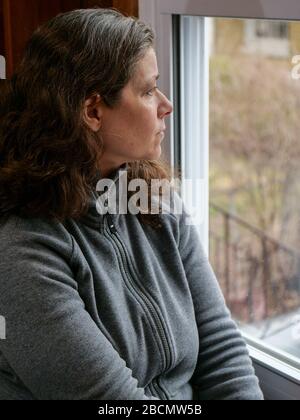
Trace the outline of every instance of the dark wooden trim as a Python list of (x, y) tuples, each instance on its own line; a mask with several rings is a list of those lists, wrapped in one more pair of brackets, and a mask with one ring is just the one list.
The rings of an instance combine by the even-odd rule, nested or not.
[(91, 8), (95, 6), (99, 6), (103, 8), (108, 8), (113, 7), (113, 0), (82, 0), (81, 2), (82, 6), (80, 7), (85, 8)]
[(48, 2), (44, 0), (0, 0), (0, 22), (3, 15), (2, 36), (0, 23), (0, 35), (4, 39), (1, 52), (1, 42), (0, 45), (0, 54), (4, 55), (6, 59), (6, 70), (7, 78), (10, 78), (21, 60), (26, 43), (36, 28), (41, 24), (60, 13), (79, 8), (91, 8), (95, 5), (106, 8), (113, 7), (119, 10), (125, 15), (138, 17), (138, 0), (52, 0)]
[(3, 0), (3, 24), (4, 46), (4, 54), (6, 61), (6, 77), (10, 77), (12, 73), (13, 69), (13, 50), (12, 33), (11, 16), (10, 1), (8, 0)]
[(3, 8), (3, 4), (0, 0), (0, 55), (3, 55), (4, 57), (4, 25)]
[(133, 16), (138, 17), (138, 0), (114, 0), (113, 2), (113, 6), (124, 14), (129, 16)]

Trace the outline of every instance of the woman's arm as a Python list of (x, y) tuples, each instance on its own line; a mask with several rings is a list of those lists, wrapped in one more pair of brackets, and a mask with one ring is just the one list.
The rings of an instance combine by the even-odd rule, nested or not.
[(196, 368), (190, 382), (195, 388), (197, 399), (205, 399), (214, 400), (218, 399), (243, 400), (262, 400), (263, 396), (258, 384), (245, 342), (240, 333), (227, 308), (219, 285), (201, 244), (199, 235), (195, 225), (188, 223), (188, 214), (184, 208), (184, 213), (180, 218), (180, 237), (179, 248), (192, 295), (198, 329), (200, 346)]
[(17, 229), (11, 229), (10, 222), (0, 229), (0, 249), (1, 253), (0, 272), (0, 312), (6, 319), (6, 340), (0, 340), (0, 349), (15, 373), (37, 399), (137, 400), (160, 399), (146, 396), (143, 388), (138, 387), (138, 381), (132, 376), (132, 372), (87, 312), (80, 296), (69, 264), (72, 248), (71, 236), (57, 227), (45, 223), (45, 232), (28, 225), (22, 226), (20, 234)]

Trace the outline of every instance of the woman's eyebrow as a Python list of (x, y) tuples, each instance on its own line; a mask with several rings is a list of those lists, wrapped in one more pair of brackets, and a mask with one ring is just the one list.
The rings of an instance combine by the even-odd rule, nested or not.
[(145, 83), (147, 86), (151, 84), (152, 83), (154, 82), (152, 81), (158, 80), (160, 76), (160, 74), (158, 74), (154, 76)]

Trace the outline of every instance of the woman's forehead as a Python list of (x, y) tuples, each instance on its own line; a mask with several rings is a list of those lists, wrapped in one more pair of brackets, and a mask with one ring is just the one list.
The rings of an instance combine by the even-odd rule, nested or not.
[(137, 63), (134, 74), (132, 78), (134, 83), (139, 84), (150, 84), (155, 82), (159, 77), (157, 62), (156, 56), (154, 50), (151, 50), (147, 52), (145, 56)]

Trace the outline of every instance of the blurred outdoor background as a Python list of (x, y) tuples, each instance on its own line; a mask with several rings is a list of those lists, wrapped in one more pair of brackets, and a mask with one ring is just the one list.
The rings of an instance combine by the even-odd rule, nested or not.
[(210, 19), (210, 158), (210, 260), (219, 281), (232, 314), (244, 331), (293, 356), (300, 357), (300, 341), (295, 338), (295, 325), (299, 324), (300, 292), (300, 87), (300, 80), (292, 79), (292, 57), (300, 52), (300, 23), (262, 20), (228, 19)]

